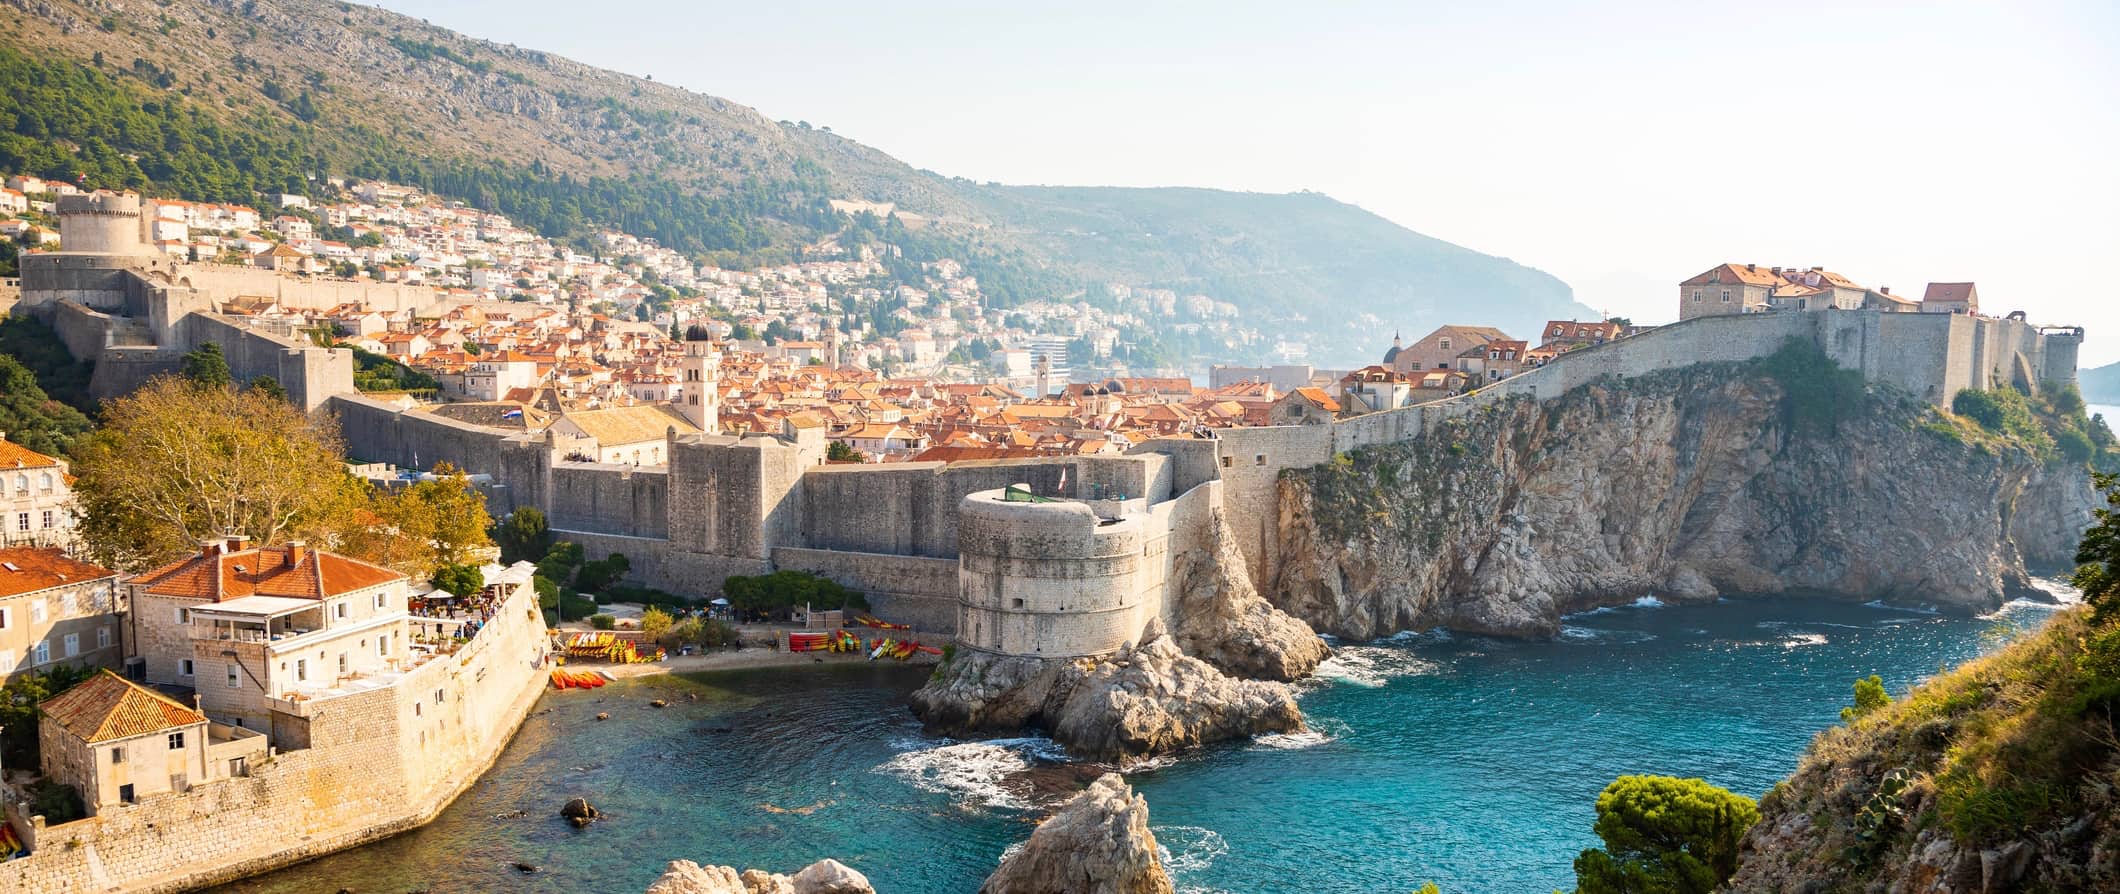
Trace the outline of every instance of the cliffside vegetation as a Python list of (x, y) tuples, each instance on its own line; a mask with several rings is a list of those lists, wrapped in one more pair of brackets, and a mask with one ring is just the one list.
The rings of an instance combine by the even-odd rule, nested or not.
[(2116, 734), (2116, 709), (2120, 709), (2120, 479), (2098, 476), (2107, 504), (2082, 542), (2076, 581), (2087, 605), (2059, 613), (2043, 629), (1995, 653), (1936, 676), (1895, 701), (1860, 681), (1845, 724), (1825, 731), (1813, 743), (1796, 772), (1761, 799), (1763, 818), (1749, 839), (1734, 890), (1860, 891), (1882, 884), (1897, 890), (2089, 890), (2120, 886), (2120, 809), (2120, 734)]
[(2090, 416), (2080, 391), (2074, 384), (2031, 396), (2009, 385), (1986, 390), (1966, 389), (1954, 396), (1949, 415), (1928, 430), (1950, 439), (1991, 445), (1999, 440), (2003, 445), (2027, 450), (2047, 463), (2085, 465), (2104, 472), (2120, 471), (2120, 444), (2102, 416)]
[(27, 317), (0, 317), (0, 428), (10, 441), (52, 457), (68, 456), (75, 441), (94, 426), (81, 407), (93, 407), (87, 396), (88, 369), (74, 361), (49, 328)]

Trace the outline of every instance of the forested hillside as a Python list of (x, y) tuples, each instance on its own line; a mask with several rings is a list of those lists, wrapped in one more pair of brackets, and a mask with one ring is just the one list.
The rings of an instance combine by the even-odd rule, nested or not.
[(789, 260), (846, 224), (828, 199), (888, 202), (917, 216), (907, 254), (959, 257), (998, 303), (1082, 295), (1096, 283), (1165, 287), (1234, 303), (1250, 325), (1312, 343), (1319, 362), (1367, 361), (1387, 328), (1417, 329), (1443, 322), (1496, 322), (1520, 330), (1546, 317), (1588, 316), (1564, 284), (1540, 272), (1417, 234), (1321, 195), (1261, 196), (1214, 191), (994, 187), (923, 171), (805, 122), (775, 122), (735, 102), (584, 65), (545, 52), (476, 40), (383, 9), (325, 0), (0, 0), (1, 165), (108, 186), (207, 200), (245, 200), (257, 193), (312, 193), (321, 177), (373, 177), (403, 182), (503, 213), (557, 238), (608, 225), (726, 265), (754, 265)]

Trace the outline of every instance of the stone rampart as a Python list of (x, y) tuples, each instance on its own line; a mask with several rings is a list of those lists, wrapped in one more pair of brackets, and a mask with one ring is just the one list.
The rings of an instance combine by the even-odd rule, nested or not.
[(956, 630), (959, 582), (959, 562), (955, 559), (785, 547), (773, 549), (772, 560), (775, 568), (807, 572), (828, 578), (864, 593), (873, 613), (894, 622), (912, 624), (918, 631), (948, 633)]
[(610, 533), (640, 538), (666, 539), (668, 535), (667, 475), (665, 469), (589, 463), (558, 462), (551, 466), (549, 488), (543, 500), (549, 524), (554, 527)]
[(546, 631), (532, 590), (522, 587), (477, 636), (453, 655), (434, 658), (390, 686), (305, 704), (303, 721), (315, 747), (275, 753), (250, 767), (248, 776), (223, 779), (102, 811), (94, 817), (57, 826), (28, 823), (31, 856), (0, 864), (0, 890), (79, 894), (161, 894), (195, 889), (267, 871), (399, 833), (428, 823), (491, 765), (544, 689), (545, 673), (538, 663), (546, 648)]

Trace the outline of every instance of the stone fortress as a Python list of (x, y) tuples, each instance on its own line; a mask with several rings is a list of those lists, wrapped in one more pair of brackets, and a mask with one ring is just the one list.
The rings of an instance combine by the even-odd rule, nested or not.
[[(360, 396), (350, 386), (352, 357), (221, 312), (236, 297), (266, 295), (289, 307), (322, 309), (360, 300), (380, 309), (426, 306), (436, 298), (425, 288), (285, 277), (268, 271), (169, 262), (147, 251), (137, 197), (100, 193), (66, 198), (60, 207), (66, 251), (24, 255), (22, 309), (51, 321), (78, 357), (95, 357), (97, 391), (118, 394), (207, 340), (220, 342), (238, 379), (272, 374), (302, 406), (337, 412), (352, 459), (425, 469), (442, 460), (491, 477), (495, 513), (533, 506), (545, 512), (556, 536), (578, 542), (592, 555), (624, 553), (641, 583), (689, 594), (712, 592), (726, 576), (792, 569), (818, 573), (866, 592), (878, 612), (987, 652), (1055, 657), (1107, 653), (1132, 640), (1150, 617), (1168, 618), (1175, 557), (1211, 542), (1224, 518), (1259, 591), (1271, 593), (1278, 570), (1276, 483), (1283, 469), (1314, 466), (1364, 446), (1417, 438), (1432, 424), (1514, 398), (1548, 399), (1594, 381), (1629, 378), (1703, 362), (1747, 360), (1772, 353), (1790, 338), (1808, 341), (1867, 380), (1942, 406), (1961, 389), (2013, 384), (2028, 390), (2074, 382), (2082, 329), (2033, 326), (2020, 318), (1842, 309), (1702, 316), (1575, 352), (1462, 397), (1319, 424), (1223, 429), (1204, 439), (1159, 439), (1118, 455), (939, 463), (827, 466), (824, 430), (792, 423), (779, 434), (719, 435), (711, 406), (680, 406), (702, 433), (667, 435), (660, 467), (571, 462), (549, 435), (482, 427)], [(718, 356), (704, 344), (687, 346), (686, 374), (713, 396)], [(1004, 498), (1016, 486), (1046, 502)]]
[(219, 343), (237, 380), (271, 376), (305, 409), (315, 409), (333, 394), (353, 391), (354, 359), (350, 351), (315, 346), (293, 328), (226, 312), (237, 298), (268, 298), (283, 308), (324, 310), (356, 301), (384, 311), (433, 306), (438, 294), (427, 287), (322, 278), (296, 278), (268, 270), (217, 264), (175, 262), (155, 249), (148, 237), (148, 218), (138, 195), (98, 192), (58, 197), (63, 251), (24, 254), (21, 259), (21, 296), (16, 309), (50, 323), (76, 358), (95, 363), (91, 391), (98, 398), (125, 394), (155, 374), (176, 371), (182, 355), (208, 342)]
[[(543, 436), (482, 428), (351, 394), (333, 398), (354, 457), (412, 465), (446, 460), (493, 476), (496, 512), (532, 505), (544, 511), (557, 537), (581, 543), (590, 554), (625, 553), (640, 581), (682, 593), (711, 593), (726, 576), (789, 569), (818, 573), (865, 592), (880, 615), (955, 636), (962, 647), (1004, 655), (1067, 657), (1109, 653), (1134, 640), (1152, 616), (1174, 627), (1168, 595), (1182, 589), (1176, 557), (1211, 543), (1224, 519), (1259, 591), (1271, 593), (1279, 571), (1277, 482), (1283, 470), (1314, 466), (1361, 447), (1416, 438), (1434, 424), (1516, 398), (1550, 399), (1579, 386), (1713, 361), (1742, 361), (1771, 354), (1792, 338), (1809, 341), (1867, 380), (1942, 406), (1959, 390), (2013, 383), (2028, 390), (2073, 383), (2081, 329), (2043, 329), (2020, 321), (1967, 315), (1832, 311), (1703, 317), (1583, 350), (1459, 398), (1313, 425), (1221, 429), (1208, 439), (1156, 439), (1121, 455), (939, 463), (826, 466), (822, 431), (791, 427), (778, 434), (668, 436), (665, 468), (563, 462)], [(1008, 498), (1011, 487), (1051, 502)]]

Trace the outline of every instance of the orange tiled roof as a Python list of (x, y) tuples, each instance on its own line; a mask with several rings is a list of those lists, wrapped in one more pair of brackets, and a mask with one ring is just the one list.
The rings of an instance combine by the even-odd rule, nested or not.
[[(191, 556), (141, 575), (135, 582), (153, 595), (211, 599), (217, 602), (253, 595), (320, 599), (344, 594), (404, 577), (396, 571), (327, 552), (307, 548), (299, 564), (290, 560), (295, 548), (279, 546)], [(218, 572), (219, 586), (214, 583)]]
[(23, 468), (54, 467), (58, 465), (58, 460), (34, 451), (0, 437), (0, 468)]
[(13, 596), (67, 584), (115, 576), (115, 572), (67, 557), (59, 548), (38, 548), (19, 547), (0, 549), (0, 597)]
[(40, 704), (40, 712), (76, 738), (91, 744), (134, 737), (207, 722), (203, 715), (151, 690), (128, 681), (107, 669)]

